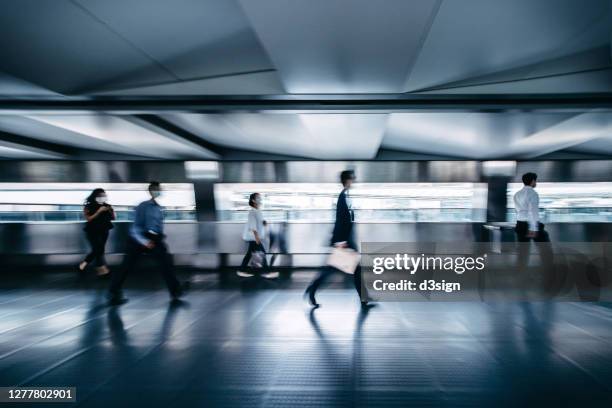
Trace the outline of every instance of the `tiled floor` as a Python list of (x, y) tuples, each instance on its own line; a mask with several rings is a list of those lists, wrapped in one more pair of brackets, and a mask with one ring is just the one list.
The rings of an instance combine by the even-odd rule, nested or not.
[(58, 274), (36, 279), (23, 278), (16, 284), (4, 282), (0, 291), (0, 385), (76, 386), (78, 403), (69, 406), (98, 407), (140, 406), (147, 407), (218, 407), (455, 406), (612, 406), (612, 308), (605, 304), (573, 303), (383, 303), (361, 312), (353, 290), (336, 285), (320, 293), (322, 308), (312, 311), (302, 303), (301, 293), (309, 274), (296, 274), (291, 282), (256, 282), (240, 286), (232, 279), (220, 286), (215, 275), (193, 275), (194, 287), (182, 304), (171, 305), (157, 278), (145, 285), (143, 276), (133, 279), (127, 293), (131, 302), (119, 308), (105, 307), (103, 282), (78, 281), (69, 275)]

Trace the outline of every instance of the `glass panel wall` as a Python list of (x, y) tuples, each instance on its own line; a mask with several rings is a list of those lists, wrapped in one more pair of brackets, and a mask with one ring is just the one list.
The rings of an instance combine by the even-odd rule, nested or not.
[[(109, 202), (115, 209), (118, 222), (130, 220), (133, 215), (131, 210), (139, 203), (150, 198), (147, 191), (148, 184), (144, 183), (0, 183), (0, 222), (51, 222), (84, 221), (83, 204), (86, 198), (94, 188), (103, 188), (107, 193)], [(166, 219), (172, 221), (196, 219), (195, 206), (195, 197), (193, 185), (186, 183), (164, 183), (162, 187), (164, 191), (159, 201), (164, 208)]]
[[(540, 197), (540, 218), (543, 223), (584, 222), (612, 222), (612, 182), (538, 182), (536, 189)], [(507, 221), (516, 222), (516, 214), (513, 197), (516, 192), (523, 187), (523, 183), (509, 183), (507, 193), (508, 204)]]
[[(357, 222), (484, 222), (486, 217), (486, 203), (487, 199), (486, 184), (478, 183), (358, 183), (351, 190), (350, 195)], [(341, 189), (336, 183), (220, 183), (215, 185), (215, 200), (219, 221), (245, 221), (249, 210), (248, 198), (251, 193), (258, 192), (262, 194), (264, 203), (263, 210), (267, 220), (274, 221), (301, 222), (333, 222), (335, 215), (336, 200)]]

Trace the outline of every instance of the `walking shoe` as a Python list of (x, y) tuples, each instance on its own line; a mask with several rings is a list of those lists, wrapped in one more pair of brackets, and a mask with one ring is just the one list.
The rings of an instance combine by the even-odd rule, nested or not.
[(253, 277), (254, 275), (254, 274), (247, 272), (238, 270), (237, 272), (236, 270), (236, 275), (240, 277), (245, 277), (245, 278), (249, 277)]
[(316, 308), (320, 307), (320, 304), (317, 303), (315, 297), (314, 291), (310, 289), (310, 287), (309, 286), (304, 293), (303, 298), (308, 301), (308, 303), (311, 307)]
[(263, 273), (260, 275), (264, 278), (269, 279), (275, 279), (279, 277), (279, 272), (266, 272), (268, 273)]
[(174, 293), (171, 296), (173, 300), (176, 300), (184, 296), (189, 290), (191, 286), (191, 282), (189, 281), (185, 281), (181, 283), (180, 284), (178, 290)]
[(110, 297), (108, 301), (109, 305), (114, 306), (118, 306), (124, 304), (128, 302), (128, 299), (123, 297), (119, 297), (121, 296), (117, 297)]

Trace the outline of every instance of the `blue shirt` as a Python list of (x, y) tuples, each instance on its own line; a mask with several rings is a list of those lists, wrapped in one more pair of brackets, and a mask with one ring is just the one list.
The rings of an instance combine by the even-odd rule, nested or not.
[(156, 234), (161, 236), (163, 233), (163, 225), (164, 217), (162, 208), (155, 200), (151, 199), (140, 203), (135, 209), (135, 214), (134, 221), (130, 227), (130, 236), (142, 245), (146, 245), (150, 239), (145, 235), (148, 233)]

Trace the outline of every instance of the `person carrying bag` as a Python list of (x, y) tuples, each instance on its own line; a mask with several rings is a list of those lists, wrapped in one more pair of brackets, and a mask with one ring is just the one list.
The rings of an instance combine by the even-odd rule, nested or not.
[(240, 267), (236, 274), (240, 277), (248, 278), (254, 276), (252, 271), (260, 269), (264, 271), (261, 275), (263, 278), (273, 279), (279, 276), (278, 272), (271, 272), (266, 259), (266, 252), (263, 243), (266, 223), (260, 208), (262, 204), (261, 194), (257, 193), (252, 193), (249, 197), (249, 204), (251, 208), (249, 211), (248, 218), (243, 231), (243, 238), (248, 244), (248, 248)]
[(355, 173), (351, 170), (344, 170), (340, 176), (340, 180), (343, 186), (343, 189), (338, 198), (336, 208), (336, 217), (331, 242), (332, 250), (327, 259), (326, 265), (321, 271), (315, 280), (309, 285), (304, 294), (312, 307), (319, 307), (315, 297), (317, 291), (324, 282), (336, 271), (341, 271), (345, 273), (353, 275), (355, 288), (360, 298), (362, 307), (367, 307), (367, 300), (361, 298), (362, 281), (360, 264), (359, 266), (360, 256), (354, 238), (354, 216), (349, 191), (355, 179)]

